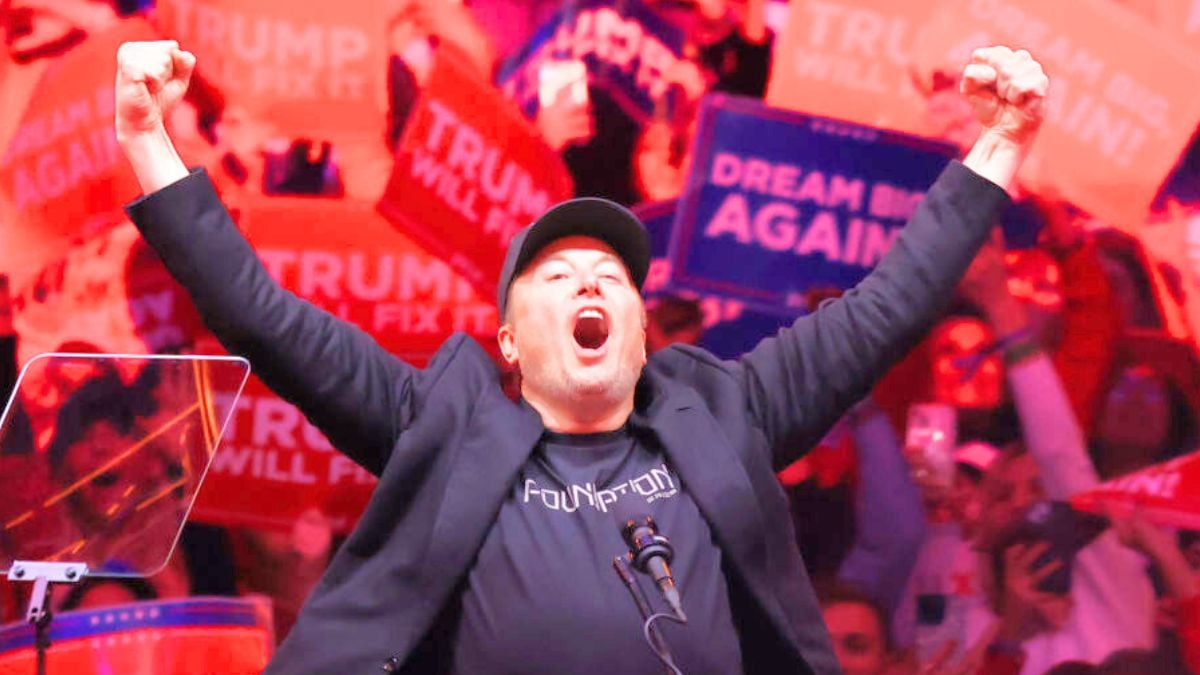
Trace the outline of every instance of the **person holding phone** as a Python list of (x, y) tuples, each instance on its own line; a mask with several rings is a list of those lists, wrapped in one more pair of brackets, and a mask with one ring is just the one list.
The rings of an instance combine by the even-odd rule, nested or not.
[[(1101, 531), (1102, 524), (1073, 512), (1063, 504), (1072, 494), (1095, 487), (1100, 480), (1087, 452), (1085, 439), (1055, 366), (1028, 329), (1023, 306), (1009, 293), (1001, 239), (995, 237), (982, 248), (961, 286), (1002, 341), (1006, 378), (1021, 426), (1022, 442), (1006, 450), (986, 475), (982, 487), (980, 526), (976, 545), (987, 554), (983, 577), (994, 576), (989, 586), (1003, 589), (1006, 576), (1036, 564), (1038, 581), (1029, 612), (1016, 634), (1021, 638), (995, 644), (997, 650), (1024, 652), (1026, 659), (1024, 673), (1042, 673), (1060, 661), (1075, 659), (1096, 662), (1121, 649), (1152, 647), (1154, 602), (1150, 581), (1135, 555), (1121, 546), (1114, 533)], [(998, 592), (990, 593), (992, 611), (1003, 612), (1003, 601)]]
[(596, 124), (589, 94), (588, 70), (585, 63), (577, 58), (547, 59), (539, 71), (538, 99), (540, 104), (533, 123), (548, 145), (553, 149), (560, 152), (574, 145), (586, 145), (596, 132)]

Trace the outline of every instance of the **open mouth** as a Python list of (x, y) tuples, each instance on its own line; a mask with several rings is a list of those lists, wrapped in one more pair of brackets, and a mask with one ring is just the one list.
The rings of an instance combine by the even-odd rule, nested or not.
[(602, 347), (608, 339), (609, 334), (608, 319), (600, 310), (588, 308), (580, 311), (576, 317), (574, 333), (574, 337), (578, 345), (586, 350), (596, 350)]

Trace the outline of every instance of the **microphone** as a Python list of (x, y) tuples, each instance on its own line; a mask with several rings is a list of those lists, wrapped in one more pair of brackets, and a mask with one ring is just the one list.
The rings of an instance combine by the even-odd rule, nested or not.
[(626, 518), (622, 526), (623, 539), (629, 547), (629, 558), (634, 568), (652, 577), (670, 608), (680, 621), (686, 623), (687, 619), (682, 607), (680, 594), (670, 569), (669, 565), (673, 558), (673, 548), (666, 536), (662, 535), (652, 517), (644, 513)]

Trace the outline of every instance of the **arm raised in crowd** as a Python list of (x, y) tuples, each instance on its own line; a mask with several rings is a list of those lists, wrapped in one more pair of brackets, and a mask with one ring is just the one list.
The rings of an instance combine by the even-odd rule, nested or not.
[(1042, 245), (1057, 261), (1061, 275), (1062, 309), (1061, 335), (1053, 354), (1054, 363), (1064, 382), (1070, 383), (1067, 392), (1084, 434), (1093, 430), (1098, 408), (1111, 376), (1116, 344), (1121, 332), (1120, 316), (1113, 286), (1103, 269), (1097, 242), (1086, 234), (1061, 200), (1038, 200), (1046, 218)]
[(127, 209), (145, 238), (155, 249), (172, 275), (187, 289), (209, 328), (230, 352), (248, 357), (257, 375), (276, 392), (297, 406), (341, 449), (373, 473), (380, 473), (407, 415), (417, 371), (386, 352), (365, 333), (294, 296), (271, 278), (246, 240), (241, 235), (203, 172), (188, 173), (164, 127), (163, 118), (185, 93), (196, 59), (172, 41), (126, 43), (119, 49), (116, 88), (116, 135), (146, 195)]
[(952, 164), (934, 184), (887, 255), (868, 277), (838, 300), (830, 302), (759, 345), (742, 360), (751, 409), (775, 451), (775, 466), (783, 467), (815, 442), (846, 408), (867, 393), (868, 386), (919, 339), (947, 301), (1008, 199), (1006, 194), (1042, 120), (1048, 80), (1040, 67), (1027, 53), (996, 47), (976, 51), (964, 72), (963, 89), (971, 99), (985, 130), (962, 164)]
[[(1060, 377), (1050, 357), (1041, 351), (1036, 336), (1029, 332), (1025, 308), (1009, 293), (1001, 243), (996, 237), (983, 250), (969, 272), (962, 290), (982, 309), (1004, 347), (1008, 383), (1020, 423), (1024, 446), (1037, 468), (1040, 486), (1047, 500), (1064, 501), (1076, 493), (1096, 486), (1100, 480), (1087, 451), (1086, 441)], [(1069, 618), (1078, 633), (1087, 621), (1103, 627), (1106, 632), (1145, 645), (1152, 643), (1152, 591), (1138, 559), (1120, 546), (1115, 536), (1106, 533), (1075, 554), (1071, 594), (1075, 604), (1105, 610), (1082, 618), (1076, 609)]]
[(1026, 309), (1008, 290), (1003, 247), (999, 237), (994, 237), (980, 252), (967, 274), (962, 287), (963, 292), (985, 315), (1000, 343), (1004, 345), (1007, 379), (1020, 422), (1024, 444), (1037, 465), (1046, 497), (1055, 500), (1063, 500), (1098, 483), (1097, 473), (1087, 453), (1085, 439), (1061, 379), (1049, 357), (1042, 352), (1037, 335), (1030, 331)]

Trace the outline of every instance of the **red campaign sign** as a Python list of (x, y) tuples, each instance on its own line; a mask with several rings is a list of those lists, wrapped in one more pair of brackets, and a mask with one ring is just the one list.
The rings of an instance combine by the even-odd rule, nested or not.
[(368, 0), (342, 0), (338, 2), (295, 2), (291, 0), (162, 0), (157, 5), (158, 23), (164, 34), (198, 56), (198, 72), (249, 115), (270, 125), (282, 136), (331, 139), (369, 135), (377, 138), (383, 132), (386, 108), (387, 43), (385, 4)]
[(47, 67), (0, 161), (0, 269), (15, 271), (37, 269), (63, 251), (73, 238), (89, 236), (124, 220), (122, 205), (140, 189), (117, 144), (114, 127), (114, 88), (117, 47), (126, 40), (156, 39), (156, 33), (144, 19), (131, 19), (92, 37)]
[(921, 28), (937, 5), (938, 0), (791, 0), (788, 23), (778, 40), (765, 102), (772, 106), (859, 123), (869, 126), (922, 135), (928, 134), (932, 129), (926, 103), (915, 83), (912, 58)]
[(1075, 508), (1104, 515), (1112, 512), (1119, 516), (1127, 515), (1135, 509), (1140, 510), (1148, 520), (1165, 525), (1200, 531), (1200, 452), (1195, 452), (1159, 465), (1155, 465), (1107, 482), (1095, 488), (1073, 496), (1070, 502)]
[(1043, 65), (1050, 80), (1046, 120), (1019, 177), (1034, 192), (1048, 187), (1100, 218), (1122, 225), (1140, 224), (1148, 218), (1152, 201), (1195, 132), (1200, 116), (1200, 94), (1195, 87), (1179, 87), (1179, 82), (1200, 80), (1200, 69), (1194, 52), (1138, 15), (1108, 0), (968, 0), (941, 0), (938, 9), (922, 30), (915, 59), (928, 64), (965, 63), (974, 48), (1000, 43), (1026, 49)]
[[(1166, 34), (1177, 36), (1193, 48), (1200, 47), (1200, 0), (1156, 0), (1152, 9), (1141, 12), (1156, 23)], [(1151, 4), (1151, 0), (1140, 0), (1139, 5)]]
[(470, 69), (447, 49), (441, 49), (429, 82), (410, 117), (396, 155), (393, 173), (377, 208), (400, 229), (446, 261), (486, 297), (493, 298), (507, 242), (519, 231), (556, 203), (572, 196), (573, 186), (567, 170), (559, 155), (548, 147), (511, 101), (502, 96), (491, 84), (474, 76)]
[[(257, 378), (251, 377), (238, 398), (189, 517), (195, 521), (227, 526), (244, 526), (290, 532), (297, 519), (309, 508), (316, 507), (330, 518), (335, 532), (346, 533), (353, 527), (370, 497), (376, 482), (375, 478), (333, 447), (317, 429), (309, 424), (299, 410), (276, 396)], [(229, 410), (232, 397), (231, 392), (215, 397), (222, 414)]]
[(370, 333), (384, 348), (411, 363), (422, 364), (452, 332), (467, 332), (489, 349), (494, 347), (497, 326), (496, 309), (490, 296), (481, 296), (446, 264), (392, 228), (369, 203), (352, 200), (291, 197), (249, 197), (243, 208), (241, 225), (271, 275), (291, 291)]
[[(489, 349), (495, 346), (496, 309), (443, 263), (397, 232), (369, 203), (338, 199), (257, 197), (246, 203), (241, 223), (268, 271), (290, 291), (363, 328), (387, 350), (420, 367), (453, 331), (467, 332)], [(335, 531), (346, 532), (355, 524), (374, 487), (375, 479), (335, 449), (295, 408), (272, 393), (257, 378), (251, 378), (238, 402), (192, 513), (195, 520), (224, 525), (242, 525), (288, 530), (305, 510), (315, 505), (332, 519)]]

